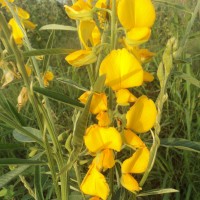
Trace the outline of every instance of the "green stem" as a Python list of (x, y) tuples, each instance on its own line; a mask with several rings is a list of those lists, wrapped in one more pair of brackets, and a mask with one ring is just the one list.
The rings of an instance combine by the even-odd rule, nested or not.
[(116, 0), (112, 0), (112, 8), (111, 23), (111, 50), (115, 49), (116, 44), (115, 40), (116, 42)]

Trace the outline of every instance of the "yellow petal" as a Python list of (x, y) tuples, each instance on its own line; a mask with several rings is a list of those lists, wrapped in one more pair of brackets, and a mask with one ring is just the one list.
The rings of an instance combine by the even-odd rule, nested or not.
[(98, 125), (104, 127), (110, 126), (108, 125), (111, 123), (108, 113), (106, 112), (100, 111), (102, 112), (99, 112), (97, 116), (96, 117), (97, 121), (98, 119)]
[(141, 186), (140, 188), (138, 183), (134, 178), (134, 177), (129, 174), (122, 174), (121, 179), (122, 180), (120, 180), (123, 187), (132, 192), (136, 191), (140, 191), (142, 189)]
[(11, 18), (9, 22), (9, 24), (12, 28), (12, 35), (16, 43), (17, 44), (19, 45), (23, 43), (23, 40), (22, 40), (24, 36), (23, 33), (17, 23), (14, 18)]
[(98, 28), (93, 20), (89, 20), (85, 21), (80, 21), (78, 32), (80, 40), (83, 45), (86, 49), (90, 46), (95, 46), (100, 43), (100, 39), (101, 37), (100, 32)]
[(71, 65), (75, 67), (79, 67), (90, 64), (94, 63), (97, 59), (97, 57), (96, 55), (93, 51), (89, 50), (80, 50), (76, 51), (72, 53), (67, 56), (66, 56), (65, 60)]
[(145, 145), (143, 141), (134, 133), (130, 130), (124, 130), (123, 134), (124, 134), (125, 143), (133, 147), (134, 148), (140, 148), (145, 147)]
[(144, 71), (143, 77), (145, 82), (152, 82), (154, 79), (154, 77), (151, 73)]
[(103, 199), (104, 200), (106, 200), (108, 196), (109, 192), (109, 187), (104, 176), (96, 169), (95, 165), (92, 165), (88, 171), (83, 181), (82, 182), (80, 187), (82, 192), (86, 194), (99, 197)]
[(117, 104), (119, 105), (123, 105), (121, 106), (125, 105), (129, 105), (129, 102), (135, 102), (137, 99), (129, 90), (125, 89), (121, 89), (116, 92)]
[(28, 94), (26, 86), (25, 88), (24, 86), (21, 90), (19, 95), (17, 99), (18, 105), (17, 103), (18, 111), (19, 112), (23, 106), (25, 106), (26, 102), (27, 104), (28, 98)]
[[(6, 2), (4, 0), (0, 0), (1, 7), (5, 7), (6, 6)], [(14, 2), (14, 0), (9, 0), (10, 3)]]
[(127, 113), (126, 115), (127, 123), (126, 127), (129, 129), (131, 129), (136, 132), (138, 133), (142, 133), (146, 132), (152, 128), (156, 120), (157, 112), (156, 107), (153, 101), (152, 100), (147, 98), (147, 96), (143, 95), (142, 95), (130, 109)]
[(37, 25), (32, 22), (28, 20), (23, 20), (23, 23), (25, 27), (26, 28), (30, 30), (34, 30), (35, 29)]
[(86, 146), (90, 152), (94, 152), (94, 153), (104, 149), (112, 149), (118, 151), (120, 151), (121, 150), (122, 142), (121, 136), (119, 132), (113, 127), (106, 128), (104, 127), (100, 127), (97, 125), (92, 125), (87, 129), (84, 137), (84, 141)]
[(93, 161), (94, 162), (96, 166), (99, 171), (103, 170), (104, 171), (111, 168), (115, 165), (114, 155), (113, 150), (109, 149), (105, 149), (98, 153)]
[(148, 149), (146, 148), (148, 147), (142, 147), (144, 148), (137, 149), (135, 153), (129, 158), (125, 160), (122, 164), (122, 173), (144, 173), (146, 170), (149, 162), (149, 158), (150, 154)]
[(138, 51), (140, 58), (141, 62), (146, 62), (150, 60), (155, 54), (156, 53), (151, 52), (147, 49), (138, 49)]
[(151, 27), (153, 24), (155, 20), (155, 10), (151, 1), (152, 0), (120, 0), (118, 4), (118, 16), (119, 20), (123, 27), (127, 29), (131, 29), (135, 27)]
[(16, 7), (16, 12), (20, 18), (26, 20), (30, 18), (30, 14), (26, 11), (20, 7)]
[(150, 29), (147, 27), (138, 27), (131, 29), (128, 33), (127, 31), (126, 37), (126, 41), (129, 45), (136, 46), (141, 44), (149, 40), (151, 33), (151, 29)]
[[(102, 111), (106, 111), (107, 109), (107, 97), (105, 93), (94, 93), (92, 99), (90, 107), (90, 112), (93, 114), (97, 114), (101, 112)], [(91, 92), (89, 91), (88, 91), (84, 93), (79, 97), (79, 99), (82, 103), (86, 104), (88, 98)]]
[(71, 19), (80, 20), (91, 20), (93, 18), (93, 14), (91, 10), (92, 7), (91, 7), (90, 3), (87, 2), (83, 0), (77, 0), (79, 1), (75, 1), (77, 2), (71, 6), (65, 5), (65, 10), (68, 15)]
[(32, 69), (31, 68), (29, 65), (27, 65), (25, 66), (28, 77), (30, 77), (31, 73), (32, 73)]
[(133, 87), (142, 85), (143, 79), (143, 71), (141, 66), (138, 60), (130, 53), (125, 49), (120, 49), (116, 50), (112, 50), (110, 54), (105, 57), (100, 66), (100, 70), (99, 72), (100, 76), (104, 74), (106, 74), (106, 79), (105, 84), (110, 87), (114, 90), (118, 90), (120, 89)]
[(96, 196), (92, 197), (88, 200), (100, 200), (100, 198)]
[(54, 79), (54, 75), (53, 72), (49, 71), (48, 71), (46, 72), (45, 73), (43, 77), (44, 85), (44, 86), (48, 86), (49, 85), (49, 81), (52, 81)]

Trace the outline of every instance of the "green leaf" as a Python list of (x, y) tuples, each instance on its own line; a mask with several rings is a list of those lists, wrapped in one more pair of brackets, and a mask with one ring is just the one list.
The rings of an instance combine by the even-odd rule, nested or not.
[(89, 114), (90, 105), (92, 100), (93, 94), (92, 92), (88, 98), (87, 102), (83, 111), (80, 116), (78, 114), (78, 118), (75, 124), (75, 128), (73, 134), (72, 143), (73, 149), (68, 160), (67, 164), (61, 169), (60, 174), (61, 174), (66, 171), (70, 170), (74, 163), (77, 159), (79, 154), (81, 151), (83, 144), (83, 138), (85, 131), (87, 127), (87, 125)]
[(21, 144), (0, 144), (0, 151), (7, 150), (5, 151), (10, 151), (18, 149), (16, 150), (21, 149), (26, 148)]
[[(0, 188), (4, 187), (4, 186), (16, 177), (26, 170), (30, 167), (32, 166), (30, 165), (24, 165), (20, 166), (1, 176), (0, 177)], [(44, 153), (40, 153), (36, 155), (32, 158), (29, 160), (38, 160), (43, 154)]]
[(46, 166), (46, 163), (41, 161), (35, 160), (24, 159), (12, 158), (1, 158), (0, 161), (0, 166), (11, 165), (43, 165), (45, 164)]
[(184, 12), (192, 14), (192, 12), (187, 8), (180, 4), (174, 3), (167, 0), (154, 0), (155, 2), (165, 4), (165, 5), (170, 7), (173, 8), (178, 9)]
[(35, 170), (34, 183), (36, 196), (37, 198), (35, 199), (44, 200), (43, 191), (41, 183), (41, 167), (39, 166), (35, 166)]
[(77, 28), (75, 27), (62, 25), (56, 24), (50, 24), (43, 26), (38, 30), (58, 30), (73, 31), (77, 31)]
[(187, 81), (191, 84), (192, 84), (197, 87), (200, 88), (200, 81), (190, 75), (185, 73), (181, 73), (181, 74), (176, 77), (178, 77), (183, 79)]
[(59, 80), (58, 81), (69, 85), (77, 89), (84, 91), (88, 91), (88, 89), (83, 87), (79, 85), (75, 82), (70, 79), (64, 78), (58, 78), (55, 80)]
[(69, 200), (82, 200), (82, 196), (77, 194), (78, 195), (73, 194), (75, 195), (69, 195)]
[(56, 92), (49, 89), (38, 87), (33, 87), (33, 90), (36, 92), (46, 96), (52, 99), (66, 104), (74, 108), (81, 109), (81, 111), (84, 106), (83, 104), (75, 100), (70, 98), (69, 96), (61, 94), (61, 93)]
[[(28, 143), (32, 142), (36, 142), (35, 141), (32, 137), (25, 135), (18, 131), (19, 130), (14, 129), (13, 132), (13, 136), (17, 141), (22, 142)], [(22, 128), (26, 130), (39, 139), (42, 139), (42, 134), (40, 130), (30, 127), (24, 127)]]
[(180, 138), (161, 138), (160, 141), (160, 145), (166, 147), (172, 147), (184, 150), (191, 151), (195, 152), (200, 153), (200, 142), (196, 142)]
[(8, 191), (6, 188), (2, 188), (2, 190), (0, 190), (0, 197), (2, 197), (6, 195)]
[(21, 133), (23, 135), (27, 136), (31, 138), (36, 142), (42, 146), (43, 146), (43, 144), (42, 140), (39, 139), (39, 138), (28, 131), (20, 125), (0, 112), (0, 120), (1, 120), (7, 125), (17, 130), (17, 132)]
[[(45, 57), (44, 55), (42, 67), (43, 73), (44, 73), (48, 70), (50, 58), (51, 55), (46, 55)], [(55, 36), (55, 31), (52, 31), (49, 37), (46, 47), (46, 49), (52, 49)]]
[(102, 75), (99, 77), (97, 79), (94, 85), (94, 90), (93, 88), (94, 91), (99, 93), (103, 92), (104, 84), (105, 86), (106, 75), (104, 75), (106, 74)]
[[(58, 48), (53, 48), (51, 49), (42, 49), (27, 51), (22, 52), (23, 57), (39, 56), (44, 55), (56, 55), (65, 54), (69, 54), (75, 51), (76, 51), (76, 49), (72, 49)], [(10, 55), (2, 59), (5, 60), (14, 60), (15, 58), (15, 56), (14, 55)]]
[(158, 195), (159, 194), (174, 193), (179, 192), (179, 191), (172, 188), (167, 188), (163, 189), (159, 189), (151, 190), (138, 194), (137, 196), (141, 196), (139, 197), (143, 196)]

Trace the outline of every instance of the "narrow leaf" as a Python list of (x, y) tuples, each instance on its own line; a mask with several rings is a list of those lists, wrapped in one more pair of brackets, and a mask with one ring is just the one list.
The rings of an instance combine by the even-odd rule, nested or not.
[(182, 74), (177, 76), (187, 81), (191, 84), (192, 84), (197, 87), (200, 88), (200, 81), (188, 74), (182, 73), (180, 73)]
[(50, 24), (43, 26), (38, 30), (58, 30), (73, 31), (77, 31), (77, 28), (70, 26), (61, 25), (57, 24)]
[(33, 90), (38, 93), (42, 94), (52, 99), (60, 102), (65, 103), (70, 106), (78, 109), (82, 109), (84, 106), (83, 104), (75, 100), (70, 98), (69, 96), (61, 94), (61, 93), (56, 92), (49, 89), (37, 87), (33, 87)]
[(179, 192), (179, 191), (172, 188), (167, 188), (163, 189), (157, 189), (144, 192), (137, 195), (137, 196), (141, 196), (139, 197), (143, 196), (158, 195), (159, 194), (174, 193)]
[(88, 91), (88, 89), (83, 87), (79, 85), (75, 82), (70, 79), (64, 78), (57, 78), (56, 80), (60, 81), (61, 82), (71, 86), (77, 89), (84, 91)]
[(16, 150), (21, 149), (25, 148), (23, 145), (19, 144), (0, 144), (0, 151), (7, 150), (5, 151), (10, 151), (18, 149)]
[(200, 142), (196, 142), (180, 138), (161, 138), (160, 141), (160, 145), (163, 146), (168, 147), (172, 147), (184, 150), (191, 151), (195, 152), (200, 153)]
[(35, 170), (34, 183), (36, 194), (37, 199), (42, 200), (44, 200), (43, 191), (41, 183), (41, 167), (39, 166), (35, 166)]
[(46, 163), (41, 161), (35, 160), (24, 159), (12, 158), (1, 158), (0, 161), (0, 166), (11, 165), (43, 165), (45, 164), (46, 166)]
[(96, 92), (101, 93), (103, 90), (105, 83), (106, 77), (105, 73), (104, 75), (102, 75), (99, 77), (98, 78), (95, 83), (94, 85), (94, 89), (92, 89)]

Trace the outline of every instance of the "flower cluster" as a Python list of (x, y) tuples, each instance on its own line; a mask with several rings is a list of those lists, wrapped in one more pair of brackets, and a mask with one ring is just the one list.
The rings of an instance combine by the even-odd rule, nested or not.
[[(34, 30), (36, 26), (36, 24), (35, 24), (29, 20), (30, 16), (30, 14), (26, 11), (20, 7), (17, 6), (13, 4), (13, 8), (15, 12), (18, 16), (20, 20), (20, 22), (17, 22), (16, 19), (12, 18), (9, 21), (9, 25), (11, 26), (12, 30), (12, 34), (14, 39), (16, 43), (16, 44), (21, 45), (23, 42), (24, 34), (19, 26), (19, 23), (21, 23), (21, 25), (24, 29), (24, 27), (30, 30)], [(4, 0), (0, 0), (1, 7), (5, 7), (7, 8), (7, 5), (5, 1)], [(15, 1), (13, 0), (9, 0), (10, 3), (12, 3)], [(9, 11), (9, 9), (7, 9), (5, 10)]]
[[(90, 112), (96, 116), (97, 122), (89, 126), (86, 131), (84, 137), (84, 143), (89, 152), (94, 158), (84, 179), (81, 185), (82, 192), (92, 196), (92, 199), (107, 199), (109, 194), (109, 187), (103, 172), (115, 166), (117, 153), (129, 147), (135, 152), (121, 163), (121, 185), (131, 192), (136, 192), (142, 189), (137, 181), (132, 174), (140, 174), (145, 172), (149, 163), (150, 152), (145, 144), (138, 135), (147, 132), (155, 125), (157, 112), (156, 107), (153, 101), (144, 95), (137, 97), (131, 93), (135, 87), (139, 87), (145, 82), (149, 82), (153, 81), (154, 77), (143, 69), (142, 64), (148, 61), (155, 54), (145, 49), (140, 49), (139, 45), (145, 42), (150, 38), (151, 32), (151, 28), (155, 20), (155, 11), (151, 0), (124, 0), (114, 1), (110, 1), (110, 5), (106, 5), (106, 0), (99, 0), (92, 4), (91, 0), (79, 0), (71, 6), (64, 6), (69, 17), (78, 21), (78, 35), (83, 48), (67, 56), (66, 61), (74, 67), (78, 67), (90, 64), (96, 62), (98, 54), (95, 51), (95, 46), (101, 43), (101, 32), (106, 30), (107, 25), (102, 28), (98, 28), (94, 19), (94, 12), (97, 11), (98, 24), (105, 22), (107, 13), (111, 14), (110, 8), (116, 5), (117, 16), (124, 32), (124, 37), (118, 38), (119, 43), (116, 49), (110, 49), (110, 53), (104, 57), (99, 68), (99, 76), (106, 75), (105, 86), (111, 89), (115, 95), (116, 103), (115, 101), (116, 108), (114, 112), (107, 104), (107, 96), (105, 92), (99, 93), (93, 92), (92, 101), (90, 107)], [(79, 99), (82, 103), (86, 103), (91, 91), (88, 91), (81, 95)], [(121, 114), (116, 112), (118, 108), (123, 106), (129, 110), (125, 113)], [(109, 100), (114, 100), (110, 95)], [(116, 36), (118, 29), (116, 27)], [(111, 15), (111, 21), (113, 16)]]

